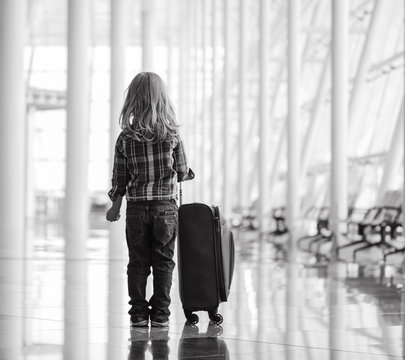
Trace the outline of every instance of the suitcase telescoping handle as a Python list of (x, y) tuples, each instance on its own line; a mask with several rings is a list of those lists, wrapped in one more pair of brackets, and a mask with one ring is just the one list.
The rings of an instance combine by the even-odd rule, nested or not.
[(194, 179), (195, 175), (192, 169), (190, 168), (189, 168), (187, 173), (179, 183), (179, 190), (180, 206), (182, 205), (182, 181), (186, 181)]

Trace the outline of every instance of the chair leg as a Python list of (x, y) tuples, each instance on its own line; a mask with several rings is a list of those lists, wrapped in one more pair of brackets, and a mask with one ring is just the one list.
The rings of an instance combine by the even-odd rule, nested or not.
[(321, 241), (325, 238), (321, 235), (317, 237), (310, 241), (310, 243), (308, 245), (308, 249), (312, 254), (313, 250), (312, 252), (312, 246), (320, 241)]
[(366, 242), (365, 241), (364, 239), (360, 240), (357, 240), (341, 246), (336, 247), (336, 258), (339, 259), (339, 251), (342, 249), (346, 248), (362, 243)]
[[(320, 237), (322, 235), (318, 234), (317, 235), (307, 236), (302, 237), (299, 239), (298, 240), (297, 244), (298, 248), (304, 251), (307, 251), (307, 249), (304, 249), (301, 245), (301, 243), (305, 241), (306, 240), (313, 239), (315, 240), (316, 239)], [(310, 240), (312, 241), (314, 240)]]
[(358, 247), (355, 251), (354, 249), (353, 256), (353, 262), (357, 261), (356, 260), (356, 255), (358, 251), (365, 250), (375, 246), (378, 246), (379, 244), (380, 243), (376, 243), (374, 244), (369, 244), (359, 248)]
[(391, 255), (393, 255), (399, 253), (403, 253), (405, 252), (405, 248), (401, 248), (403, 249), (396, 249), (392, 250), (389, 252), (384, 254), (383, 257), (384, 262), (386, 262), (387, 257)]

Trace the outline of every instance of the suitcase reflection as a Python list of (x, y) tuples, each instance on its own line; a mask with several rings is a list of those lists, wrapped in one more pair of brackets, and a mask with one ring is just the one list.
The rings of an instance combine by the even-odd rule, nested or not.
[[(228, 349), (224, 340), (218, 337), (223, 333), (223, 328), (210, 322), (205, 332), (200, 333), (198, 325), (184, 325), (179, 343), (178, 354), (177, 359), (200, 358), (214, 358), (218, 360), (227, 360), (230, 358)], [(169, 338), (169, 328), (151, 328), (149, 333), (149, 328), (133, 328), (131, 331), (131, 342), (128, 360), (145, 360), (148, 348), (153, 359), (165, 360), (174, 359), (173, 354), (170, 357)]]
[(223, 331), (222, 327), (214, 324), (210, 322), (205, 333), (200, 333), (197, 325), (185, 325), (182, 334), (179, 345), (178, 355), (178, 359), (187, 359), (191, 358), (206, 359), (228, 360), (230, 358), (228, 349), (225, 341), (219, 337)]

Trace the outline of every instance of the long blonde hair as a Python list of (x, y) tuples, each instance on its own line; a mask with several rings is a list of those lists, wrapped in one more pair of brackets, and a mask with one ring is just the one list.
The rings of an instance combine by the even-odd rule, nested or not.
[(163, 81), (157, 74), (150, 72), (141, 72), (134, 77), (126, 91), (126, 96), (120, 116), (120, 125), (124, 132), (139, 141), (144, 141), (153, 143), (177, 139), (179, 126), (176, 121), (175, 114), (168, 93), (166, 85)]

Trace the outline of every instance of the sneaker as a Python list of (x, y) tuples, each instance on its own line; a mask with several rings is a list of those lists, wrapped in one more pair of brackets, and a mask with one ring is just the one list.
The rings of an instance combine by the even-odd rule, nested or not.
[(168, 320), (164, 322), (162, 322), (151, 320), (151, 326), (154, 327), (165, 327), (169, 326), (169, 322)]
[(131, 321), (130, 324), (131, 327), (148, 327), (149, 323), (149, 321), (147, 320), (141, 320), (137, 321)]

